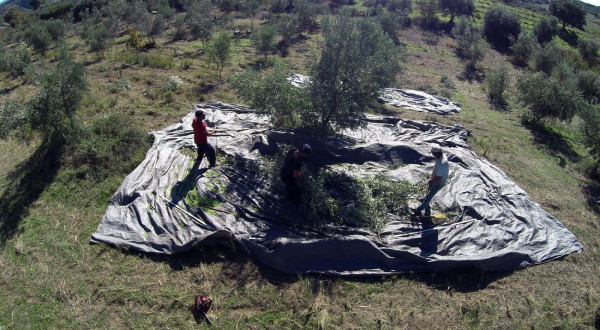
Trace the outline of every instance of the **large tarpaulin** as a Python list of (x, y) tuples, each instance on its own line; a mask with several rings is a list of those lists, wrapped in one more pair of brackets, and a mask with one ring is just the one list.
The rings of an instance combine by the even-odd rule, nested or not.
[[(358, 176), (382, 174), (392, 180), (418, 182), (431, 173), (434, 161), (429, 150), (435, 146), (443, 148), (450, 165), (450, 180), (432, 201), (432, 208), (438, 212), (454, 209), (461, 211), (446, 223), (434, 227), (400, 218), (387, 223), (377, 233), (365, 228), (351, 228), (331, 225), (317, 230), (288, 220), (300, 216), (297, 207), (285, 201), (283, 184), (266, 181), (260, 171), (250, 171), (238, 166), (222, 164), (208, 170), (207, 160), (199, 165), (194, 163), (195, 151), (191, 126), (194, 110), (177, 123), (154, 133), (155, 140), (145, 159), (123, 182), (114, 195), (91, 241), (129, 247), (149, 253), (173, 254), (189, 250), (200, 244), (208, 245), (229, 236), (247, 253), (258, 261), (287, 273), (319, 273), (337, 275), (380, 275), (414, 271), (440, 271), (471, 266), (486, 271), (512, 269), (546, 262), (583, 250), (582, 244), (556, 218), (544, 210), (498, 168), (474, 153), (466, 141), (470, 133), (462, 126), (448, 127), (429, 122), (408, 121), (397, 118), (365, 115), (362, 128), (342, 132), (332, 138), (320, 138), (291, 131), (269, 129), (267, 119), (242, 106), (213, 102), (194, 106), (205, 111), (207, 127), (223, 131), (209, 138), (221, 153), (260, 167), (265, 157), (276, 154), (285, 146), (311, 143), (313, 152), (309, 162)], [(207, 211), (189, 206), (185, 197), (191, 190), (221, 202)]]

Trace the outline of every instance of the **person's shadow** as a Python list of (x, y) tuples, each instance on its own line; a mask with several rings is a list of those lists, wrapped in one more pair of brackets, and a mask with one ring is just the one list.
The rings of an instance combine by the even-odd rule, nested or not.
[(186, 197), (190, 190), (195, 189), (195, 185), (198, 178), (203, 176), (207, 172), (208, 168), (204, 168), (200, 169), (198, 161), (195, 161), (189, 173), (181, 180), (176, 183), (171, 190), (170, 196), (172, 204), (177, 204)]

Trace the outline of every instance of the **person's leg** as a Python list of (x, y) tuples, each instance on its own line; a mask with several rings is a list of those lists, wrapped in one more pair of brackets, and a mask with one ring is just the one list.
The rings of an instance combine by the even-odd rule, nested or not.
[(420, 206), (415, 209), (418, 213), (425, 209), (425, 211), (426, 215), (430, 215), (430, 209), (429, 204), (434, 196), (439, 192), (443, 186), (441, 185), (437, 185), (430, 187), (428, 192)]
[(197, 155), (196, 162), (199, 164), (201, 164), (202, 161), (204, 156), (205, 151), (204, 150), (203, 144), (197, 144)]
[(214, 167), (216, 164), (216, 151), (214, 147), (210, 144), (206, 144), (207, 148), (207, 154), (210, 165), (210, 167)]

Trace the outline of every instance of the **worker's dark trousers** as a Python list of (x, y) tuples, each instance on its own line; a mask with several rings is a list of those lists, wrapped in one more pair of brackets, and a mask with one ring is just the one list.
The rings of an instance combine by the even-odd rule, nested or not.
[(296, 181), (293, 177), (289, 177), (281, 176), (282, 180), (284, 183), (286, 188), (286, 192), (288, 200), (293, 201), (300, 201), (301, 197), (301, 195), (300, 190)]
[(202, 161), (205, 153), (206, 153), (211, 167), (216, 165), (216, 150), (211, 144), (207, 143), (205, 144), (197, 144), (198, 151), (197, 149), (197, 151), (198, 155), (196, 160), (200, 165)]

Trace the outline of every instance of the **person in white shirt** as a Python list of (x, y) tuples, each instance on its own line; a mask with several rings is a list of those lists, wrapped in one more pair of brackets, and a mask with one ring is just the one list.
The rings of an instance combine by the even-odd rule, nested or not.
[(430, 180), (428, 182), (428, 192), (420, 206), (415, 209), (411, 209), (416, 216), (421, 216), (421, 211), (425, 210), (425, 215), (429, 216), (431, 212), (429, 204), (438, 191), (444, 186), (448, 178), (449, 172), (449, 167), (448, 162), (445, 156), (442, 151), (442, 149), (438, 147), (431, 148), (432, 155), (436, 158), (436, 162), (433, 169)]

